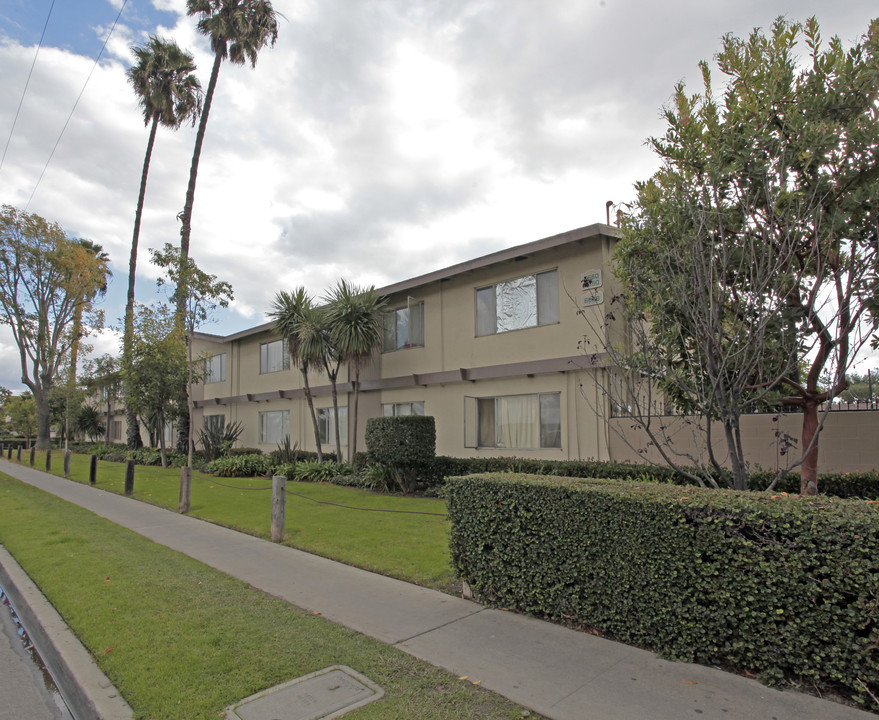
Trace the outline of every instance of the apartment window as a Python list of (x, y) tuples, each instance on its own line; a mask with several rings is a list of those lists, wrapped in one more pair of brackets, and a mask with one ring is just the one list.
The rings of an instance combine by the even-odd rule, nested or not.
[[(334, 419), (335, 415), (334, 408), (318, 408), (318, 417), (319, 435), (321, 444), (331, 445), (335, 445), (336, 441)], [(339, 421), (340, 445), (348, 445), (348, 407), (339, 407)]]
[(223, 432), (225, 425), (225, 416), (222, 414), (213, 414), (211, 415), (205, 415), (203, 420), (204, 424), (204, 429), (207, 431)]
[(476, 335), (483, 336), (559, 322), (558, 281), (558, 273), (556, 269), (503, 282), (476, 290)]
[(382, 413), (384, 417), (411, 415), (424, 415), (424, 401), (416, 402), (394, 403), (386, 404), (382, 404)]
[(559, 393), (534, 394), (465, 399), (465, 447), (492, 447), (510, 449), (540, 449), (561, 447), (561, 418)]
[(211, 356), (205, 360), (205, 383), (211, 383), (222, 382), (226, 380), (226, 353)]
[(117, 441), (121, 440), (122, 436), (122, 421), (111, 421), (111, 440)]
[(407, 348), (424, 346), (424, 302), (415, 302), (401, 308), (384, 313), (384, 325), (383, 352), (387, 352)]
[(259, 413), (259, 444), (278, 444), (284, 442), (285, 438), (289, 438), (289, 411), (285, 410), (281, 411), (268, 411)]
[(279, 340), (260, 345), (260, 373), (263, 374), (289, 369), (290, 363), (286, 340)]
[(174, 436), (174, 425), (169, 421), (165, 421), (163, 429), (163, 436), (166, 447), (173, 446), (175, 441)]

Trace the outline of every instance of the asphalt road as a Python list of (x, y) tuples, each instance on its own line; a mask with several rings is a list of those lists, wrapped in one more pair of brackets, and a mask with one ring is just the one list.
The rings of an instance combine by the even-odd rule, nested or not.
[(61, 701), (59, 696), (50, 692), (42, 670), (35, 664), (18, 635), (18, 627), (13, 620), (7, 605), (0, 603), (0, 720), (71, 720), (71, 716)]

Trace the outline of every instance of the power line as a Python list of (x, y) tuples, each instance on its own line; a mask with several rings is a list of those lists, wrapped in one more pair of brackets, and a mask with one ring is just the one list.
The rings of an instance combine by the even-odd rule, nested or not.
[(129, 0), (124, 1), (95, 61), (72, 108), (41, 173), (25, 207), (23, 212), (26, 212), (33, 198), (52, 159), (64, 133), (95, 69), (96, 68), (123, 11)]
[(52, 0), (47, 17), (38, 45), (21, 97), (4, 150), (2, 158), (0, 158), (0, 170), (2, 168), (13, 134), (29, 84), (45, 35), (48, 24), (56, 0)]

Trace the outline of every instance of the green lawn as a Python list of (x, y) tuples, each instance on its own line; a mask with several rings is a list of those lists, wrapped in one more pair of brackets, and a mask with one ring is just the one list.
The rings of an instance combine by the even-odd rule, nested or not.
[[(353, 510), (320, 504), (289, 494), (287, 499), (285, 544), (365, 569), (428, 587), (454, 593), (457, 589), (449, 558), (448, 543), (449, 524), (445, 517), (426, 515)], [(266, 539), (270, 537), (271, 480), (264, 478), (218, 478), (198, 472), (193, 472), (191, 515)], [(326, 484), (290, 482), (287, 490), (318, 500), (360, 508), (445, 514), (445, 500), (383, 494)], [(133, 498), (176, 510), (179, 496), (180, 468), (136, 466)], [(124, 489), (125, 464), (98, 461), (96, 487), (121, 494)], [(88, 483), (89, 456), (73, 454), (70, 480)], [(63, 453), (56, 451), (52, 453), (52, 473), (63, 477)], [(37, 451), (34, 468), (45, 469), (45, 454)], [(29, 454), (22, 452), (22, 463), (29, 464)]]
[(335, 664), (346, 664), (385, 688), (385, 698), (345, 716), (355, 720), (446, 720), (450, 718), (507, 719), (522, 717), (522, 709), (504, 699), (390, 647), (302, 611), (211, 568), (57, 498), (0, 473), (0, 541), (13, 554), (74, 631), (133, 708), (138, 719), (217, 720), (225, 706), (268, 687)]

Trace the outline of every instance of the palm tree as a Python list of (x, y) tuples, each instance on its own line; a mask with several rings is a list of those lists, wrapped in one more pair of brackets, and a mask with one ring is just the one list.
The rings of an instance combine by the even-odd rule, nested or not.
[[(143, 166), (134, 224), (129, 265), (128, 291), (124, 322), (123, 357), (129, 363), (133, 336), (133, 317), (137, 255), (140, 228), (150, 162), (158, 126), (162, 125), (175, 130), (187, 121), (196, 122), (201, 110), (202, 95), (200, 82), (194, 75), (196, 68), (192, 55), (184, 51), (173, 41), (151, 36), (146, 45), (131, 47), (138, 62), (126, 71), (143, 113), (145, 126), (151, 126)], [(142, 445), (137, 418), (132, 410), (126, 409), (128, 430), (128, 447), (133, 450)]]
[(181, 224), (181, 255), (185, 258), (189, 256), (191, 222), (197, 173), (204, 136), (221, 63), (227, 57), (234, 64), (244, 64), (247, 60), (254, 68), (260, 50), (267, 45), (274, 46), (278, 33), (277, 14), (269, 0), (187, 0), (187, 12), (190, 16), (198, 15), (197, 29), (201, 33), (210, 37), (212, 49), (215, 55), (196, 138), (184, 208), (180, 216)]
[[(277, 293), (268, 316), (274, 319), (275, 330), (285, 339), (292, 364), (299, 369), (302, 374), (305, 394), (313, 423), (318, 461), (323, 462), (319, 428), (309, 381), (309, 370), (318, 364), (322, 364), (322, 356), (315, 354), (315, 345), (311, 340), (314, 335), (318, 320), (312, 299), (307, 293), (304, 287), (300, 287), (292, 292), (281, 291)], [(300, 342), (304, 337), (305, 343)]]
[(353, 462), (356, 450), (358, 419), (358, 408), (361, 370), (369, 363), (376, 349), (381, 346), (383, 337), (383, 312), (387, 301), (375, 291), (374, 287), (363, 288), (353, 285), (342, 279), (328, 294), (325, 299), (327, 303), (327, 316), (332, 344), (338, 351), (341, 361), (347, 363), (350, 374), (353, 370), (354, 405), (353, 414), (353, 434), (349, 442), (349, 462)]

